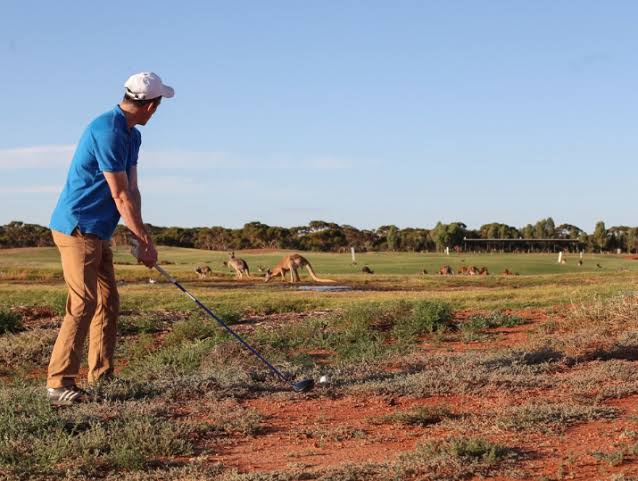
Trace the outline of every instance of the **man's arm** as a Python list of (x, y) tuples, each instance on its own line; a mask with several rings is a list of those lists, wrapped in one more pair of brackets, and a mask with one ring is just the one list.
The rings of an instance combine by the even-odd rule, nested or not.
[(146, 231), (141, 217), (140, 202), (136, 199), (137, 195), (132, 192), (126, 172), (103, 172), (106, 179), (117, 208), (124, 221), (127, 226), (133, 233), (137, 237), (147, 245), (150, 241), (150, 237)]
[(141, 221), (141, 194), (139, 190), (138, 183), (137, 166), (135, 165), (130, 168), (128, 176), (128, 186), (133, 202), (135, 213)]
[(140, 260), (151, 267), (157, 259), (157, 255), (151, 238), (144, 226), (141, 215), (141, 197), (137, 183), (137, 171), (136, 166), (132, 166), (129, 176), (126, 172), (103, 172), (109, 187), (117, 208), (126, 225), (136, 237), (140, 240), (143, 245), (142, 254)]

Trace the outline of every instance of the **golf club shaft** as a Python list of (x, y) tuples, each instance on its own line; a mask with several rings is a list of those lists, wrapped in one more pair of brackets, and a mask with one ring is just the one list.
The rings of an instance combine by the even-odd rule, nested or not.
[(232, 335), (245, 347), (249, 350), (259, 359), (277, 376), (283, 381), (290, 385), (290, 381), (277, 369), (269, 362), (256, 350), (246, 342), (222, 320), (190, 293), (175, 279), (165, 270), (160, 266), (156, 264), (154, 267), (168, 280), (177, 287), (190, 298), (202, 309), (218, 322), (224, 329)]

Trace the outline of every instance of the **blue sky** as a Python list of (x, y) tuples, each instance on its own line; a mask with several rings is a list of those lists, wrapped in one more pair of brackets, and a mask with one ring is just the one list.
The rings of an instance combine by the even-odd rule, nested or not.
[(638, 3), (630, 1), (362, 1), (104, 2), (3, 0), (0, 4), (0, 82), (4, 106), (0, 122), (0, 224), (16, 219), (47, 225), (76, 142), (89, 120), (118, 103), (126, 77), (138, 71), (153, 70), (177, 91), (142, 131), (140, 170), (144, 221), (159, 225), (238, 227), (254, 219), (273, 225), (293, 226), (319, 219), (369, 228), (391, 223), (404, 227), (462, 220), (473, 228), (492, 221), (521, 226), (547, 216), (591, 230), (601, 218), (609, 225), (636, 225), (638, 129), (638, 35), (635, 28)]

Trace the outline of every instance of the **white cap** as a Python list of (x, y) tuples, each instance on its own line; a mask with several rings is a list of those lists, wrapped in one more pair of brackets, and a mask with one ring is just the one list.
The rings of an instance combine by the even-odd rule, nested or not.
[(174, 96), (174, 89), (163, 84), (160, 77), (156, 74), (152, 72), (142, 72), (132, 75), (125, 83), (125, 95), (130, 98), (136, 100), (150, 100), (161, 96), (162, 97), (170, 98)]

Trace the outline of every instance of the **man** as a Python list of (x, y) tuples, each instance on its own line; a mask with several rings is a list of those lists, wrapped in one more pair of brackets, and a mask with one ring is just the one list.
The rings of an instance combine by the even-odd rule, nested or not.
[(141, 135), (134, 125), (145, 125), (154, 114), (163, 97), (172, 98), (175, 90), (163, 84), (159, 76), (153, 73), (143, 72), (130, 77), (125, 84), (125, 93), (121, 104), (92, 121), (84, 132), (77, 146), (68, 174), (67, 180), (51, 219), (50, 225), (54, 241), (60, 252), (64, 277), (68, 290), (66, 313), (52, 353), (48, 372), (47, 387), (49, 402), (58, 405), (86, 401), (85, 393), (76, 386), (85, 338), (89, 334), (88, 369), (88, 382), (92, 383), (111, 377), (114, 369), (113, 361), (119, 305), (110, 240), (121, 216), (129, 229), (139, 242), (138, 260), (150, 268), (157, 262), (157, 252), (142, 220), (141, 211), (141, 197), (138, 187), (137, 164)]

